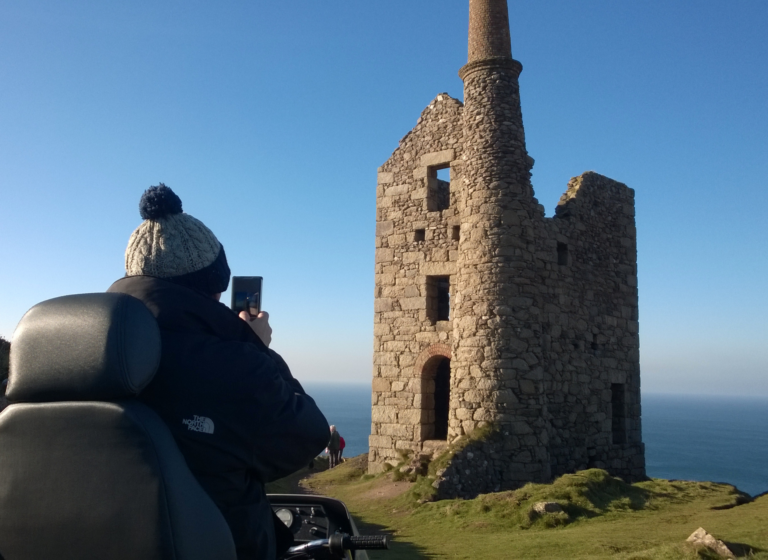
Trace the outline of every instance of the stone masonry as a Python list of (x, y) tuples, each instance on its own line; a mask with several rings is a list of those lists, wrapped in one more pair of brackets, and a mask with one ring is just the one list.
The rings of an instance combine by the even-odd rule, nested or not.
[(470, 0), (469, 61), (459, 72), (464, 84), (464, 104), (444, 93), (433, 100), (378, 173), (375, 280), (374, 361), (369, 471), (380, 472), (386, 463), (397, 464), (403, 454), (432, 455), (481, 426), (491, 426), (491, 434), (462, 448), (434, 484), (442, 496), (462, 496), (517, 487), (529, 481), (545, 482), (560, 474), (597, 466), (632, 481), (645, 477), (644, 449), (641, 437), (637, 276), (633, 189), (590, 171), (570, 180), (553, 218), (546, 218), (534, 195), (530, 179), (533, 160), (526, 151), (518, 79), (523, 66), (512, 58), (506, 0)]

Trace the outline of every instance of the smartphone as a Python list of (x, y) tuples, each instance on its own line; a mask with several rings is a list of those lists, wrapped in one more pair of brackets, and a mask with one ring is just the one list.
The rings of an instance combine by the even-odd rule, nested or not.
[(263, 277), (257, 276), (232, 276), (231, 307), (238, 314), (242, 311), (246, 311), (253, 317), (257, 316), (261, 311), (261, 307), (263, 283)]

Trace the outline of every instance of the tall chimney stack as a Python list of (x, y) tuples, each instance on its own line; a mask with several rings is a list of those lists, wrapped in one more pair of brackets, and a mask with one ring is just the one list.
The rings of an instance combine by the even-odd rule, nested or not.
[[(465, 147), (459, 172), (461, 182), (457, 205), (461, 222), (455, 287), (451, 371), (451, 402), (449, 422), (449, 439), (470, 433), (480, 425), (491, 422), (501, 434), (511, 434), (496, 451), (505, 467), (504, 480), (548, 480), (550, 473), (547, 448), (542, 379), (524, 379), (528, 368), (523, 358), (539, 354), (539, 336), (529, 327), (537, 318), (537, 286), (535, 280), (537, 206), (530, 180), (530, 171), (533, 161), (527, 154), (520, 102), (518, 77), (523, 65), (512, 59), (507, 4), (507, 0), (470, 0), (468, 62), (458, 73), (464, 82), (463, 130)], [(513, 457), (530, 458), (524, 468)], [(528, 431), (526, 437), (518, 437), (521, 425)]]
[(468, 45), (468, 63), (489, 59), (512, 59), (507, 4), (506, 0), (470, 0), (470, 7)]

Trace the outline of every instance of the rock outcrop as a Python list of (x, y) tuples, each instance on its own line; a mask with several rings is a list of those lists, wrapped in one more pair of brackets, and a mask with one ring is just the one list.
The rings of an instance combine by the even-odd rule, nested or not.
[(726, 545), (723, 541), (718, 540), (701, 527), (700, 527), (687, 538), (686, 542), (690, 543), (695, 547), (706, 547), (722, 557), (729, 558), (735, 558), (734, 554)]

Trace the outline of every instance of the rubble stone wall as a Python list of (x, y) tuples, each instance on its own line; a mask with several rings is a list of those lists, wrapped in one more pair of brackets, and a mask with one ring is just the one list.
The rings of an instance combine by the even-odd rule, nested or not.
[[(635, 481), (645, 476), (641, 429), (636, 238), (633, 189), (593, 172), (588, 172), (571, 180), (557, 207), (555, 217), (542, 221), (538, 247), (540, 284), (546, 295), (542, 318), (542, 339), (547, 370), (545, 388), (550, 426), (550, 461), (555, 475), (591, 467), (606, 468), (613, 474)], [(612, 388), (622, 392), (622, 410), (612, 410)], [(615, 426), (622, 434), (613, 434)]]
[(483, 457), (493, 478), (488, 484), (505, 487), (533, 480), (542, 482), (549, 479), (549, 460), (547, 452), (548, 428), (544, 412), (546, 402), (542, 383), (540, 339), (530, 325), (539, 321), (538, 290), (535, 272), (535, 226), (543, 216), (533, 195), (530, 179), (532, 160), (527, 154), (520, 107), (518, 75), (522, 67), (516, 60), (470, 63), (459, 72), (464, 81), (464, 121), (465, 149), (462, 168), (462, 196), (458, 198), (461, 228), (455, 302), (453, 359), (451, 363), (451, 414), (449, 439), (467, 434), (485, 423), (492, 422), (509, 437), (495, 455)]
[[(421, 376), (428, 357), (448, 354), (452, 344), (452, 325), (450, 321), (433, 321), (427, 315), (427, 276), (450, 276), (455, 275), (458, 243), (453, 237), (453, 227), (459, 224), (456, 208), (456, 189), (449, 187), (448, 209), (432, 210), (430, 204), (440, 198), (436, 169), (451, 166), (450, 187), (455, 187), (457, 179), (452, 163), (461, 156), (463, 147), (462, 104), (446, 94), (440, 94), (424, 110), (414, 129), (404, 137), (390, 159), (378, 171), (375, 277), (373, 395), (369, 461), (374, 472), (382, 469), (385, 460), (395, 464), (401, 451), (416, 452), (423, 448), (422, 426), (429, 423), (434, 404), (431, 398), (435, 386)], [(423, 240), (417, 240), (417, 230), (423, 230)], [(418, 372), (414, 367), (419, 359)]]

